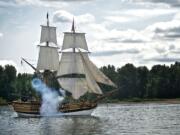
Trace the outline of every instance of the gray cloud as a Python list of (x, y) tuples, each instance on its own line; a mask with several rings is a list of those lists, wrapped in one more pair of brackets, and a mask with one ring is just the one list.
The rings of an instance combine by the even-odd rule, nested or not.
[(63, 2), (61, 1), (66, 2), (78, 2), (89, 1), (93, 1), (91, 0), (40, 0), (40, 1), (53, 2)]
[(103, 51), (95, 52), (92, 54), (90, 55), (93, 56), (109, 56), (121, 54), (137, 54), (140, 52), (138, 50), (134, 49), (129, 49), (125, 50), (121, 50), (117, 51), (119, 50), (115, 51), (117, 50), (107, 51)]
[(77, 18), (78, 22), (79, 23), (84, 24), (91, 23), (95, 21), (95, 17), (91, 14), (88, 13), (76, 16), (71, 13), (64, 10), (59, 10), (55, 12), (54, 13), (53, 18), (53, 22), (57, 23), (62, 22), (60, 23), (72, 22), (72, 21), (74, 17), (76, 21)]
[(136, 2), (146, 2), (157, 3), (161, 3), (159, 4), (163, 3), (161, 4), (166, 4), (173, 7), (179, 7), (180, 5), (180, 0), (133, 0)]
[(145, 42), (145, 41), (138, 39), (128, 39), (114, 38), (107, 38), (109, 39), (104, 39), (105, 41), (115, 43), (120, 43), (118, 42), (125, 43), (141, 43)]
[(6, 7), (10, 6), (14, 7), (17, 6), (18, 3), (14, 0), (0, 0), (0, 7)]
[(158, 62), (169, 63), (173, 62), (180, 61), (180, 58), (176, 58), (170, 57), (162, 56), (160, 57), (155, 57), (147, 59), (143, 59), (143, 61), (149, 61)]
[(180, 26), (177, 27), (165, 29), (157, 28), (156, 27), (155, 32), (159, 37), (163, 37), (171, 40), (175, 39), (180, 38)]
[(180, 54), (180, 50), (175, 50), (171, 51), (171, 53), (176, 54)]

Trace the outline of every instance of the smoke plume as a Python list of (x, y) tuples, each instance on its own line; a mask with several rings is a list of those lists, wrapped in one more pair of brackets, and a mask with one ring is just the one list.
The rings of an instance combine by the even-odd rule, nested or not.
[[(43, 116), (51, 116), (57, 114), (58, 112), (59, 105), (60, 105), (64, 98), (64, 97), (59, 95), (57, 91), (57, 90), (50, 88), (44, 83), (40, 80), (40, 79), (36, 78), (32, 80), (32, 85), (35, 90), (40, 93), (42, 98), (42, 102), (40, 110), (40, 114)], [(63, 93), (63, 90), (60, 90), (60, 92)], [(64, 94), (60, 94), (62, 95)]]

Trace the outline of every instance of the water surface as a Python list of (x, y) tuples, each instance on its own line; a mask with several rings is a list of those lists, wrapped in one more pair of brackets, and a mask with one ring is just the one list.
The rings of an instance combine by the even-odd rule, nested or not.
[(98, 106), (98, 107), (93, 113), (93, 117), (53, 117), (31, 118), (22, 118), (16, 117), (16, 113), (12, 109), (11, 107), (6, 106), (0, 107), (0, 135), (180, 135), (180, 104), (123, 104), (125, 105), (119, 104), (103, 104)]

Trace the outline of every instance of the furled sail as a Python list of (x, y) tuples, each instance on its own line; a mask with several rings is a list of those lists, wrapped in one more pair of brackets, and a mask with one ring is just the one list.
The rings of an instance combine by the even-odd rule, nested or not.
[(40, 70), (54, 70), (56, 71), (58, 69), (59, 65), (59, 55), (57, 49), (57, 47), (44, 46), (40, 46), (40, 48), (38, 60), (37, 69)]
[(88, 49), (85, 37), (85, 33), (79, 33), (69, 32), (65, 32), (64, 35), (64, 37), (62, 49), (63, 50), (71, 48), (80, 48), (88, 51)]
[(42, 27), (41, 32), (41, 34), (40, 43), (47, 42), (51, 42), (55, 44), (57, 44), (56, 33), (56, 27), (48, 26), (40, 26)]

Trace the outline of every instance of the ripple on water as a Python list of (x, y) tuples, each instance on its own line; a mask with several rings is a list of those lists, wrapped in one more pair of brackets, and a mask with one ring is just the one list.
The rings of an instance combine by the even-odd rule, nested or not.
[(0, 107), (0, 135), (31, 135), (29, 134), (38, 135), (98, 135), (178, 135), (180, 132), (180, 105), (176, 104), (171, 105), (169, 104), (128, 104), (124, 105), (116, 104), (102, 104), (94, 111), (92, 117), (59, 117), (61, 118), (53, 117), (31, 118), (20, 118), (16, 117), (16, 113), (14, 113), (10, 107), (6, 106)]

